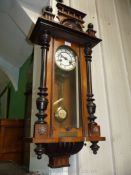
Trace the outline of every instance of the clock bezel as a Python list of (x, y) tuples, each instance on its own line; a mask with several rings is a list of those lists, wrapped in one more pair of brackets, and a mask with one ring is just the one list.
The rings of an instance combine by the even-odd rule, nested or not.
[[(62, 70), (67, 72), (69, 72), (73, 70), (76, 68), (76, 62), (77, 62), (78, 57), (76, 53), (72, 48), (66, 45), (62, 45), (58, 47), (55, 53), (55, 62), (58, 68), (60, 68)], [(57, 58), (58, 58), (57, 54), (59, 50), (65, 50), (68, 51), (68, 53), (66, 52), (65, 53), (67, 53), (69, 55), (68, 53), (70, 53), (72, 56), (71, 56), (75, 61), (74, 64), (72, 65), (72, 68), (69, 69), (68, 67), (69, 67), (70, 65), (65, 65), (65, 67), (62, 66), (60, 66), (60, 64), (58, 64), (58, 61)]]

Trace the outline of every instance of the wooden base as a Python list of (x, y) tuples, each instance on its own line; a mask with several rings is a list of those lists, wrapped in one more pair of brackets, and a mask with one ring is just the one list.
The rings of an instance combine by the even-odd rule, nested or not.
[(85, 138), (87, 139), (85, 140), (93, 142), (94, 140), (94, 142), (97, 141), (105, 141), (107, 139), (105, 137), (95, 136), (90, 136)]
[(40, 159), (42, 158), (42, 154), (44, 154), (48, 155), (49, 159), (49, 167), (54, 168), (66, 167), (70, 166), (69, 161), (69, 157), (74, 154), (78, 153), (82, 148), (84, 144), (84, 142), (61, 142), (57, 143), (46, 143), (36, 144), (36, 148), (35, 151), (37, 155), (37, 158)]
[(70, 166), (69, 161), (69, 156), (58, 156), (56, 157), (49, 157), (49, 165), (48, 166), (52, 168), (58, 168), (65, 167), (69, 167)]

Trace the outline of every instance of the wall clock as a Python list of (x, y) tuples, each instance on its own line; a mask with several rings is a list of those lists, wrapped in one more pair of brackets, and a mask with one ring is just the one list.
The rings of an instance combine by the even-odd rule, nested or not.
[(59, 22), (54, 21), (55, 16), (52, 12), (52, 8), (48, 7), (43, 10), (43, 16), (39, 17), (30, 37), (31, 42), (41, 46), (41, 71), (39, 91), (36, 101), (38, 112), (36, 115), (38, 119), (34, 124), (34, 134), (32, 139), (31, 137), (31, 142), (35, 143), (36, 147), (35, 151), (38, 159), (41, 159), (43, 153), (49, 156), (49, 167), (55, 168), (69, 166), (69, 157), (74, 154), (75, 154), (81, 150), (85, 141), (89, 141), (92, 143), (91, 148), (96, 155), (98, 148), (97, 142), (105, 140), (105, 137), (101, 137), (100, 130), (100, 126), (95, 121), (96, 118), (94, 114), (96, 107), (93, 96), (92, 87), (91, 67), (92, 55), (92, 48), (102, 40), (97, 38), (93, 29), (93, 25), (89, 24), (86, 32), (83, 31), (84, 18), (86, 14), (63, 4), (62, 1), (57, 1), (58, 16)]

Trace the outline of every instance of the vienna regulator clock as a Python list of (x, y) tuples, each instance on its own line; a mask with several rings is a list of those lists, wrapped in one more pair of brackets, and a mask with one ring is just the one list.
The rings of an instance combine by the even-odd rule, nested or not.
[(31, 42), (41, 46), (41, 68), (40, 83), (38, 97), (36, 100), (36, 104), (38, 111), (36, 115), (38, 119), (34, 125), (34, 134), (31, 141), (37, 145), (35, 150), (38, 159), (41, 159), (43, 153), (49, 156), (49, 167), (55, 168), (69, 166), (69, 157), (74, 154), (78, 153), (83, 147), (85, 141), (89, 141), (92, 143), (91, 148), (94, 154), (96, 154), (99, 147), (97, 143), (106, 139), (100, 136), (100, 126), (95, 122), (96, 116), (94, 115), (96, 108), (94, 101), (92, 89), (91, 64), (92, 58), (92, 48), (102, 40), (95, 36), (95, 32), (92, 24), (88, 24), (88, 28), (86, 32), (83, 31), (84, 18), (86, 14), (63, 4), (63, 1), (57, 1), (58, 17), (59, 22), (54, 21), (55, 16), (52, 12), (52, 8), (48, 6), (43, 11), (43, 16), (38, 18), (38, 19), (30, 37)]

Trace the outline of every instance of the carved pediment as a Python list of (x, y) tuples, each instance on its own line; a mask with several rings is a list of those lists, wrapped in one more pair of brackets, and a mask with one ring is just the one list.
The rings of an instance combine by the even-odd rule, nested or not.
[(60, 23), (61, 24), (62, 24), (71, 28), (75, 28), (74, 29), (82, 31), (84, 27), (84, 25), (82, 25), (86, 22), (82, 19), (86, 16), (86, 14), (70, 7), (58, 2), (57, 5), (58, 11), (58, 15), (57, 17)]

